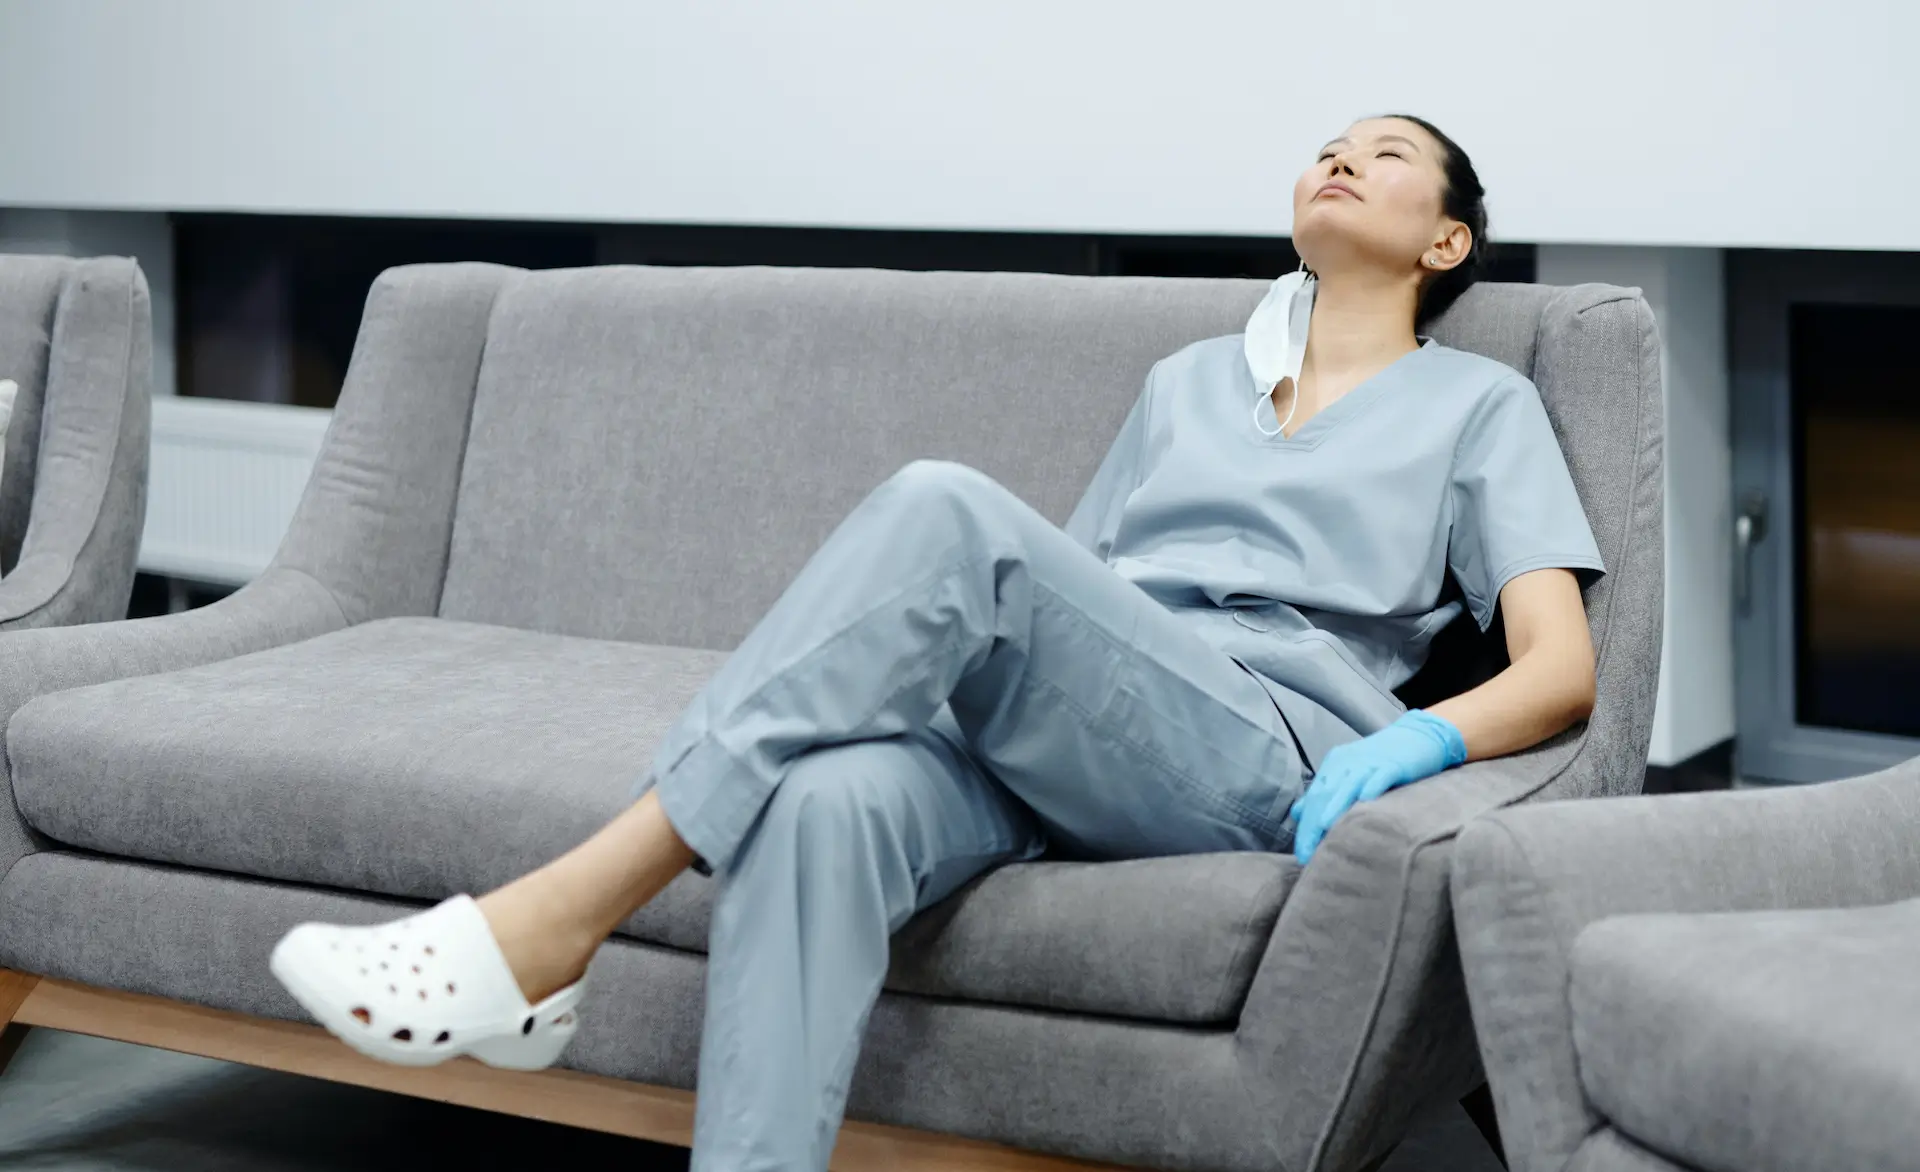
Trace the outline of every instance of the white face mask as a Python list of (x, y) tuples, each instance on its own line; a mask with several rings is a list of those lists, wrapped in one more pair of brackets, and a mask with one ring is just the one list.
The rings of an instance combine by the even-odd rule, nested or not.
[[(1255, 427), (1270, 438), (1283, 434), (1298, 405), (1297, 381), (1302, 369), (1315, 293), (1316, 279), (1303, 269), (1277, 279), (1252, 314), (1245, 329), (1244, 347), (1246, 359), (1255, 379), (1258, 394), (1254, 406)], [(1295, 379), (1295, 393), (1287, 418), (1280, 423), (1279, 431), (1268, 431), (1261, 422), (1260, 401), (1270, 397), (1275, 387), (1284, 379)]]

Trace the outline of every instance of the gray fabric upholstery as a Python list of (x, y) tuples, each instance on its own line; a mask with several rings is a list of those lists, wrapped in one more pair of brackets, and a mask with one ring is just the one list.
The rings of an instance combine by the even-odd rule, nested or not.
[(1649, 1151), (1610, 1128), (1604, 1128), (1588, 1137), (1567, 1166), (1567, 1172), (1697, 1172)]
[[(0, 673), (0, 719), (49, 689), (185, 669), (383, 618), (432, 615), (481, 625), (683, 648), (730, 647), (843, 512), (881, 477), (918, 456), (946, 457), (984, 468), (1054, 518), (1067, 513), (1156, 358), (1191, 340), (1238, 330), (1260, 283), (865, 272), (629, 270), (529, 274), (479, 265), (398, 269), (376, 285), (332, 431), (295, 524), (266, 579), (206, 612), (13, 645), (29, 656), (23, 676)], [(1101, 1158), (1172, 1167), (1317, 1172), (1357, 1168), (1393, 1144), (1415, 1116), (1480, 1078), (1447, 897), (1453, 838), (1469, 817), (1509, 803), (1636, 790), (1645, 756), (1660, 639), (1660, 399), (1656, 340), (1645, 303), (1629, 290), (1487, 286), (1470, 291), (1432, 330), (1442, 341), (1512, 361), (1539, 384), (1611, 572), (1585, 596), (1599, 651), (1599, 704), (1591, 724), (1537, 750), (1408, 787), (1345, 818), (1298, 879), (1274, 861), (1195, 861), (1176, 879), (1144, 866), (1077, 871), (1007, 870), (908, 932), (894, 984), (938, 997), (889, 996), (877, 1015), (854, 1113)], [(1087, 918), (1066, 939), (1088, 955), (1032, 970), (994, 921), (1004, 906), (1057, 933), (1048, 890), (1217, 883), (1280, 915), (1224, 974), (1253, 969), (1234, 1032), (950, 1002), (980, 994), (940, 954), (994, 957), (1010, 1001), (1117, 996), (1093, 971), (1110, 921)], [(49, 874), (31, 854), (0, 886), (0, 948), (23, 948), (19, 963), (112, 975), (242, 1009), (268, 1005), (260, 972), (207, 976), (171, 937), (142, 928), (132, 960), (112, 961), (78, 928), (15, 943), (42, 922), (8, 906)], [(665, 1031), (692, 1029), (677, 990), (697, 983), (698, 957), (638, 943), (609, 949), (628, 994), (598, 1003), (628, 1023), (579, 1059), (631, 1077), (665, 1078)], [(261, 950), (280, 919), (210, 876), (147, 866), (122, 898), (246, 919)], [(1141, 959), (1128, 997), (1164, 1016), (1220, 1017), (1238, 978), (1174, 995), (1175, 966), (1152, 976)], [(101, 835), (115, 823), (34, 781), (25, 804), (68, 836)], [(697, 927), (698, 888), (687, 883), (628, 929), (676, 940)], [(215, 742), (203, 721), (174, 745), (148, 724), (140, 753), (176, 772)], [(140, 771), (86, 740), (95, 801)], [(434, 877), (426, 844), (360, 864), (376, 873)], [(0, 864), (33, 848), (24, 826), (0, 818)], [(50, 700), (20, 722), (30, 742), (65, 709)], [(292, 852), (229, 841), (222, 857), (285, 860)], [(32, 779), (70, 752), (45, 743), (30, 752)], [(562, 822), (527, 819), (521, 842), (562, 835)], [(365, 744), (326, 749), (335, 764), (370, 761)], [(93, 930), (104, 942), (134, 930), (110, 915)], [(34, 907), (77, 895), (48, 878)], [(1152, 926), (1163, 943), (1190, 927), (1169, 916)], [(381, 779), (367, 775), (343, 792), (372, 795)], [(446, 732), (435, 747), (458, 759), (460, 740)], [(193, 682), (152, 680), (152, 698)]]
[(833, 270), (606, 268), (524, 274), (502, 293), (489, 330), (441, 615), (574, 634), (716, 648), (736, 645), (837, 523), (878, 483), (916, 457), (951, 459), (989, 473), (1056, 522), (1065, 520), (1157, 359), (1196, 339), (1237, 330), (1262, 292), (1258, 283)]
[(1452, 893), (1472, 1007), (1511, 1165), (1518, 1172), (1565, 1168), (1588, 1135), (1605, 1122), (1583, 1089), (1568, 996), (1574, 943), (1590, 924), (1608, 916), (1833, 907), (1884, 903), (1920, 896), (1920, 855), (1911, 845), (1920, 826), (1920, 761), (1862, 778), (1816, 786), (1588, 803), (1553, 803), (1500, 812), (1478, 820), (1462, 835), (1455, 852)]
[[(716, 652), (560, 637), (430, 618), (372, 622), (292, 646), (168, 674), (121, 680), (39, 698), (18, 711), (6, 733), (18, 804), (33, 827), (54, 840), (108, 854), (424, 900), (494, 888), (579, 842), (626, 804), (635, 768), (722, 657)], [(928, 994), (1185, 1024), (1231, 1022), (1298, 866), (1278, 856), (1250, 854), (1152, 860), (1110, 867), (1047, 863), (1006, 869), (971, 887), (903, 935), (894, 987)], [(711, 883), (690, 875), (625, 929), (639, 939), (704, 951)]]
[(1591, 925), (1574, 942), (1570, 991), (1574, 1041), (1587, 1096), (1615, 1127), (1651, 1148), (1688, 1164), (1753, 1172), (1877, 1172), (1920, 1162), (1920, 924), (1920, 900), (1867, 908), (1615, 917)]
[[(1157, 1028), (1146, 1024), (889, 994), (876, 1007), (850, 1097), (849, 1117), (1009, 1142), (1027, 1148), (1159, 1168), (1217, 1172), (1270, 1172), (1282, 1166), (1261, 1136), (1266, 1091), (1249, 1080), (1245, 1049), (1229, 1031)], [(0, 882), (0, 966), (284, 1019), (302, 1016), (266, 970), (266, 957), (278, 936), (301, 919), (370, 923), (412, 910), (408, 905), (348, 893), (49, 851), (25, 860)], [(595, 993), (585, 1007), (581, 1030), (562, 1061), (575, 1069), (666, 1086), (691, 1087), (700, 1025), (704, 959), (691, 953), (617, 940), (601, 950), (587, 977)]]
[[(103, 681), (181, 669), (311, 637), (349, 624), (394, 615), (429, 614), (437, 604), (474, 381), (494, 293), (511, 271), (481, 264), (393, 269), (374, 283), (328, 438), (287, 536), (272, 565), (255, 583), (208, 608), (166, 618), (24, 632), (6, 636), (4, 670), (0, 670), (0, 722), (36, 695)], [(0, 754), (0, 870), (37, 846), (12, 800), (10, 768)], [(143, 435), (137, 446), (143, 459), (148, 445)]]
[(125, 617), (144, 517), (150, 427), (151, 315), (145, 278), (132, 260), (0, 257), (0, 376), (21, 384), (0, 487), (0, 632), (105, 621)]
[(13, 419), (6, 438), (6, 457), (0, 483), (0, 577), (11, 571), (19, 558), (29, 519), (41, 432), (41, 420), (56, 308), (72, 263), (66, 258), (25, 256), (0, 257), (0, 378), (12, 379), (20, 386)]
[(304, 573), (330, 591), (346, 623), (435, 612), (442, 588), (477, 374), (488, 339), (487, 322), (495, 297), (516, 271), (484, 264), (400, 267), (383, 274), (372, 286), (342, 392), (320, 455), (274, 566)]

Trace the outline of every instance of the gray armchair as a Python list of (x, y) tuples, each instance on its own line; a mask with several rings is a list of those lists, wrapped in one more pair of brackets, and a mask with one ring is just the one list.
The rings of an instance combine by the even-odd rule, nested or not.
[[(124, 991), (144, 995), (139, 1022), (173, 1022), (167, 1044), (664, 1139), (683, 1138), (698, 1037), (710, 884), (690, 874), (623, 928), (594, 961), (592, 1009), (565, 1060), (579, 1072), (531, 1076), (489, 1099), (471, 1066), (398, 1079), (330, 1046), (296, 1062), (288, 1027), (260, 1020), (300, 1016), (265, 968), (273, 940), (298, 920), (369, 921), (459, 890), (485, 890), (573, 845), (619, 809), (662, 730), (841, 517), (876, 483), (916, 456), (978, 466), (1057, 520), (1069, 513), (1155, 360), (1194, 340), (1239, 330), (1262, 283), (831, 271), (611, 269), (534, 273), (478, 265), (401, 268), (374, 285), (338, 411), (292, 530), (264, 576), (213, 607), (159, 619), (26, 634), (8, 643), (0, 695), (11, 751), (0, 763), (0, 964), (44, 978), (16, 1018), (127, 1037)], [(1468, 293), (1435, 332), (1533, 375), (1555, 422), (1610, 572), (1585, 595), (1599, 655), (1599, 704), (1591, 723), (1533, 751), (1406, 788), (1344, 819), (1304, 873), (1287, 857), (1254, 853), (1097, 864), (1045, 861), (998, 870), (904, 929), (850, 1094), (847, 1165), (907, 1169), (985, 1161), (974, 1140), (1129, 1165), (1245, 1172), (1356, 1170), (1387, 1153), (1419, 1112), (1467, 1093), (1482, 1079), (1453, 940), (1446, 884), (1454, 834), (1473, 815), (1514, 802), (1637, 790), (1651, 721), (1661, 618), (1661, 403), (1651, 314), (1632, 290), (1488, 285)], [(1499, 646), (1464, 638), (1438, 657), (1428, 688), (1489, 669)], [(992, 1167), (1057, 1168), (1043, 1157), (996, 1152)], [(193, 1018), (183, 1002), (232, 1012)]]
[(1468, 826), (1456, 849), (1452, 888), (1468, 986), (1510, 1166), (1515, 1172), (1876, 1172), (1920, 1166), (1920, 760), (1866, 777), (1816, 786), (1541, 806), (1497, 812)]
[(19, 383), (0, 482), (0, 632), (122, 619), (127, 612), (145, 509), (150, 424), (151, 318), (146, 282), (137, 265), (129, 259), (0, 256), (0, 378)]

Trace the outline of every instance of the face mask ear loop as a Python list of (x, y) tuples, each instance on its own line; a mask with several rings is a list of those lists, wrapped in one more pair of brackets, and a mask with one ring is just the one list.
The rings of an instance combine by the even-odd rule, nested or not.
[[(1288, 415), (1281, 421), (1277, 430), (1271, 431), (1265, 429), (1262, 421), (1260, 409), (1263, 399), (1255, 399), (1253, 417), (1256, 428), (1264, 436), (1270, 439), (1284, 436), (1287, 428), (1293, 419), (1297, 410), (1299, 396), (1296, 377), (1292, 395)], [(1270, 394), (1265, 398), (1270, 400)]]

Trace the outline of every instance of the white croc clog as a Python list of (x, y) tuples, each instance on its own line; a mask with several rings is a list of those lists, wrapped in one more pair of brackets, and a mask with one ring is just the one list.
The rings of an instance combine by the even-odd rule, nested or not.
[(525, 999), (476, 902), (462, 894), (416, 916), (373, 927), (347, 927), (313, 923), (296, 926), (271, 953), (270, 970), (310, 1015), (342, 1041), (368, 1057), (406, 1066), (432, 1066), (465, 1053), (497, 1068), (537, 1070), (555, 1063), (578, 1027), (577, 1007), (585, 982), (576, 982), (533, 1006)]

